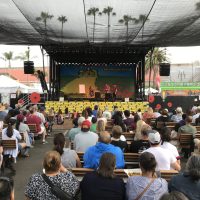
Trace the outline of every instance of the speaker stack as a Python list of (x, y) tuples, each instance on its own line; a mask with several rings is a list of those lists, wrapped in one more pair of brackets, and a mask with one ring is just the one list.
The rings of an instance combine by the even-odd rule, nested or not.
[(34, 74), (34, 62), (32, 61), (24, 61), (24, 74)]
[(170, 64), (168, 63), (160, 63), (160, 76), (170, 76)]

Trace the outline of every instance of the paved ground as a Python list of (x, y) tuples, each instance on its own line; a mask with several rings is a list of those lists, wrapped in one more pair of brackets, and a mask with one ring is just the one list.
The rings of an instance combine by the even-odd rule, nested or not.
[[(42, 170), (42, 165), (43, 157), (45, 153), (53, 148), (53, 135), (56, 133), (63, 132), (65, 131), (71, 127), (71, 122), (68, 121), (68, 122), (63, 125), (65, 126), (54, 126), (52, 136), (51, 136), (47, 138), (48, 144), (42, 145), (41, 140), (36, 142), (34, 146), (35, 147), (30, 150), (30, 157), (28, 158), (21, 158), (21, 157), (17, 159), (17, 163), (15, 165), (16, 171), (16, 175), (14, 176), (15, 192), (15, 200), (22, 200), (25, 198), (24, 195), (24, 189), (30, 176), (35, 173), (37, 172), (41, 172)], [(9, 173), (8, 169), (7, 171), (6, 169), (5, 174), (9, 174)]]

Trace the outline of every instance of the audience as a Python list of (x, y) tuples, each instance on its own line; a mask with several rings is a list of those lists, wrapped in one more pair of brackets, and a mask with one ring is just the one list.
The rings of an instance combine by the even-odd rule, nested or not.
[(152, 199), (159, 200), (162, 195), (168, 192), (168, 186), (167, 181), (161, 178), (156, 178), (155, 173), (157, 163), (155, 158), (154, 155), (148, 152), (146, 152), (142, 154), (141, 155), (139, 159), (140, 167), (142, 172), (141, 176), (130, 176), (128, 179), (126, 186), (126, 192), (127, 200), (134, 200), (139, 199), (143, 200), (147, 199)]
[(58, 152), (59, 153), (61, 157), (61, 161), (62, 165), (66, 168), (69, 168), (82, 167), (80, 160), (75, 150), (71, 150), (69, 147), (69, 143), (70, 144), (68, 139), (65, 139), (64, 135), (61, 133), (59, 133), (54, 136), (54, 150)]
[(150, 107), (148, 107), (146, 113), (145, 111), (142, 117), (143, 121), (148, 124), (150, 124), (150, 120), (153, 118), (155, 118), (155, 116), (152, 108)]
[(25, 143), (18, 143), (18, 140), (21, 140), (21, 136), (19, 132), (15, 129), (13, 129), (13, 125), (15, 124), (16, 120), (11, 118), (7, 120), (8, 127), (3, 129), (2, 132), (2, 140), (11, 140), (11, 139), (16, 141), (16, 149), (4, 149), (3, 154), (3, 158), (5, 165), (5, 167), (10, 169), (11, 171), (15, 173), (16, 169), (15, 171), (13, 164), (15, 162), (18, 155), (18, 151), (27, 146), (26, 145)]
[(177, 191), (181, 192), (187, 196), (190, 200), (199, 200), (200, 198), (200, 156), (198, 155), (194, 155), (190, 157), (187, 162), (185, 171), (184, 172), (179, 174), (176, 176), (172, 177), (169, 183), (169, 191)]
[(182, 126), (178, 129), (178, 134), (180, 135), (182, 133), (192, 134), (193, 138), (195, 138), (195, 134), (197, 133), (196, 127), (195, 127), (191, 124), (192, 122), (192, 116), (188, 116), (187, 118), (186, 116), (186, 125)]
[(150, 145), (148, 137), (148, 130), (151, 130), (151, 127), (149, 125), (145, 124), (142, 126), (141, 135), (141, 139), (136, 141), (132, 141), (131, 144), (130, 148), (130, 152), (135, 153), (142, 153), (142, 152), (150, 147)]
[(105, 110), (103, 113), (102, 117), (108, 119), (106, 120), (110, 120), (112, 115), (111, 114), (111, 113), (108, 108), (106, 105)]
[(3, 178), (1, 175), (0, 180), (0, 199), (3, 200), (12, 200), (16, 199), (14, 197), (14, 183), (13, 179), (3, 176)]
[(42, 135), (42, 143), (45, 144), (46, 142), (45, 138), (46, 136), (46, 130), (44, 126), (42, 125), (42, 121), (40, 117), (38, 117), (36, 113), (36, 109), (35, 107), (31, 107), (30, 109), (30, 113), (26, 118), (26, 123), (29, 124), (35, 124), (36, 126), (36, 135)]
[(91, 125), (90, 121), (86, 120), (82, 122), (81, 131), (75, 136), (74, 141), (74, 147), (77, 153), (78, 152), (85, 152), (88, 147), (95, 145), (98, 140), (98, 135), (95, 133), (90, 131), (90, 127)]
[(2, 141), (0, 141), (0, 174), (2, 170), (3, 158), (3, 148)]
[(90, 168), (97, 169), (99, 165), (99, 160), (103, 153), (108, 152), (113, 153), (116, 157), (116, 168), (124, 168), (125, 163), (124, 162), (124, 158), (122, 150), (118, 147), (114, 146), (115, 145), (110, 144), (111, 140), (111, 136), (110, 135), (107, 131), (102, 131), (104, 132), (100, 132), (99, 137), (99, 142), (94, 146), (89, 147), (86, 151), (83, 158), (84, 160), (84, 167), (86, 168)]
[(98, 107), (98, 105), (95, 105), (94, 108), (93, 112), (92, 110), (92, 115), (95, 117), (97, 117)]
[(163, 128), (162, 128), (160, 132), (161, 138), (161, 148), (167, 149), (171, 151), (174, 156), (175, 156), (178, 161), (179, 165), (180, 163), (180, 157), (178, 151), (176, 147), (170, 143), (171, 139), (170, 134), (171, 136), (171, 130), (169, 128), (165, 127)]
[(134, 123), (134, 118), (130, 117), (130, 111), (129, 110), (125, 110), (124, 112), (125, 118), (123, 121), (129, 131), (134, 129), (135, 128)]
[(136, 128), (134, 140), (141, 140), (142, 136), (141, 134), (141, 130), (144, 124), (145, 125), (146, 124), (143, 120), (139, 119), (136, 124)]
[(41, 200), (54, 199), (58, 199), (53, 193), (52, 195), (52, 191), (44, 179), (43, 176), (47, 177), (51, 182), (72, 197), (76, 197), (75, 196), (79, 190), (79, 183), (78, 179), (61, 164), (61, 158), (58, 152), (54, 151), (50, 151), (45, 154), (43, 164), (44, 172), (45, 170), (44, 175), (40, 173), (37, 173), (31, 176), (25, 189), (25, 195), (27, 199)]
[(178, 163), (176, 158), (172, 153), (171, 151), (167, 149), (161, 148), (160, 144), (161, 140), (160, 134), (157, 131), (151, 130), (148, 131), (148, 136), (150, 144), (151, 147), (144, 151), (144, 152), (148, 152), (152, 153), (155, 157), (157, 163), (157, 167), (156, 169), (157, 171), (162, 170), (167, 170), (174, 169), (180, 171), (181, 168), (179, 163)]
[(83, 117), (79, 117), (78, 120), (78, 127), (73, 127), (75, 128), (70, 129), (66, 135), (66, 137), (68, 137), (71, 142), (74, 141), (75, 136), (81, 131), (82, 122), (86, 119)]
[(176, 191), (172, 191), (174, 192), (164, 194), (160, 199), (161, 200), (189, 200), (183, 193)]
[(128, 150), (128, 146), (127, 142), (120, 139), (120, 138), (122, 135), (122, 128), (120, 126), (116, 125), (117, 126), (113, 126), (112, 130), (112, 134), (111, 143), (112, 145), (120, 147), (123, 152), (127, 152)]
[(90, 132), (91, 131), (95, 133), (97, 132), (97, 118), (96, 117), (92, 117), (92, 121), (91, 119), (92, 124), (90, 128)]
[(154, 111), (154, 118), (157, 118), (161, 116), (161, 113), (160, 113), (158, 108), (155, 108)]
[(170, 120), (170, 116), (169, 118), (168, 111), (165, 109), (163, 109), (161, 113), (161, 116), (158, 117), (155, 122), (155, 127), (158, 131), (159, 130), (165, 126), (165, 122), (169, 122)]
[(195, 111), (196, 113), (197, 114), (193, 115), (192, 119), (192, 123), (195, 123), (196, 119), (199, 118), (200, 114), (200, 106), (198, 106)]
[(98, 134), (102, 131), (105, 131), (105, 122), (103, 120), (99, 120), (97, 123), (96, 130), (97, 135)]
[(113, 123), (114, 125), (118, 125), (122, 128), (123, 132), (127, 132), (125, 131), (127, 130), (122, 118), (122, 113), (120, 111), (116, 111), (114, 115), (113, 116)]
[(171, 120), (172, 121), (177, 123), (182, 120), (182, 116), (183, 112), (182, 114), (182, 108), (181, 107), (177, 107), (176, 112), (176, 114), (174, 115), (172, 115)]
[(116, 164), (116, 159), (114, 154), (110, 153), (104, 153), (101, 157), (99, 162), (99, 166), (97, 170), (91, 173), (86, 173), (81, 182), (81, 192), (82, 200), (95, 200), (99, 199), (120, 200), (125, 200), (125, 185), (122, 179), (114, 175), (114, 171)]

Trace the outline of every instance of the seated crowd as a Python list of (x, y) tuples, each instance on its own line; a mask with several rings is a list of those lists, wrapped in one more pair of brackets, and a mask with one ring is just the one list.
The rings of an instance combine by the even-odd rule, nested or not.
[[(200, 107), (194, 109), (189, 112), (183, 113), (181, 107), (178, 107), (174, 113), (169, 113), (168, 109), (162, 109), (160, 113), (158, 109), (154, 111), (149, 107), (146, 112), (142, 113), (140, 109), (135, 114), (127, 110), (122, 113), (116, 106), (112, 113), (106, 108), (102, 112), (96, 104), (93, 110), (89, 107), (84, 110), (82, 114), (73, 113), (73, 123), (74, 127), (64, 133), (59, 133), (54, 135), (54, 146), (53, 150), (46, 153), (43, 162), (44, 174), (38, 173), (31, 176), (25, 190), (25, 195), (27, 200), (36, 199), (60, 199), (66, 195), (70, 199), (77, 198), (99, 200), (105, 199), (114, 200), (150, 199), (160, 200), (170, 199), (195, 200), (200, 199), (200, 155), (197, 154), (191, 155), (194, 150), (193, 138), (196, 143), (200, 143), (196, 137), (197, 131), (196, 127), (200, 120)], [(44, 144), (48, 130), (45, 126), (46, 118), (40, 115), (46, 116), (42, 112), (38, 112), (36, 106), (29, 107), (29, 112), (24, 116), (21, 110), (15, 117), (18, 121), (16, 128), (27, 132), (29, 138), (29, 144), (26, 140), (24, 146), (18, 142), (18, 148), (25, 148), (23, 153), (28, 156), (28, 151), (34, 140), (33, 134), (28, 131), (27, 122), (37, 124), (37, 134), (41, 135)], [(126, 169), (126, 162), (124, 157), (126, 153), (135, 153), (139, 154), (139, 166), (142, 174), (135, 176), (130, 176), (125, 183), (123, 179), (115, 175), (115, 169)], [(21, 136), (18, 131), (13, 128), (12, 117), (7, 121), (8, 127), (2, 130), (2, 139), (9, 137), (20, 139)], [(189, 150), (182, 148), (179, 143), (180, 135), (186, 133), (191, 135), (192, 139)], [(78, 167), (94, 169), (94, 171), (85, 174), (81, 181), (69, 169)], [(180, 173), (172, 178), (169, 182), (159, 176), (161, 170), (175, 170)], [(187, 162), (185, 169), (181, 172), (181, 164), (180, 160), (182, 155), (186, 158), (190, 157)], [(52, 184), (57, 186), (61, 190), (60, 192), (50, 189)], [(11, 155), (16, 158), (18, 153), (18, 149)], [(174, 122), (172, 127), (168, 127), (167, 122)], [(126, 137), (127, 132), (132, 139)], [(6, 150), (3, 157), (6, 160)], [(79, 158), (80, 153), (84, 156)]]
[[(15, 110), (7, 105), (0, 104), (0, 148), (2, 148), (2, 151), (0, 151), (0, 167), (2, 174), (5, 168), (11, 169), (11, 172), (15, 173), (15, 169), (13, 163), (16, 162), (18, 156), (29, 157), (30, 148), (33, 148), (34, 143), (36, 139), (42, 139), (43, 144), (47, 143), (46, 140), (47, 135), (50, 134), (53, 125), (56, 121), (56, 117), (59, 115), (60, 111), (59, 110), (58, 114), (54, 113), (53, 109), (50, 110), (49, 113), (46, 113), (44, 107), (39, 107), (39, 109), (37, 105), (29, 105), (24, 108), (21, 107), (20, 104), (17, 104)], [(14, 146), (11, 148), (5, 144), (9, 141), (15, 141)], [(31, 124), (34, 130), (31, 130)]]

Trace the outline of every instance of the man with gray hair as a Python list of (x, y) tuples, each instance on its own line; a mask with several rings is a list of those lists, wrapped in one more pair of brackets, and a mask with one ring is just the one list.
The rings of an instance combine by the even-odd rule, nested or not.
[(197, 114), (193, 115), (192, 119), (192, 123), (195, 123), (196, 119), (199, 118), (200, 114), (200, 106), (198, 106), (195, 111), (197, 112), (195, 113)]
[(99, 165), (99, 161), (103, 153), (108, 152), (113, 153), (116, 157), (116, 168), (121, 169), (119, 168), (124, 168), (125, 163), (124, 162), (124, 156), (122, 150), (118, 147), (115, 146), (111, 144), (110, 145), (111, 139), (110, 133), (106, 131), (102, 131), (99, 135), (99, 142), (95, 145), (88, 148), (85, 153), (83, 158), (84, 160), (84, 168), (90, 168), (97, 169)]
[(81, 132), (81, 128), (82, 122), (86, 119), (83, 117), (79, 117), (78, 120), (78, 127), (77, 127), (70, 129), (66, 135), (66, 137), (68, 137), (70, 141), (74, 141), (75, 136), (80, 132)]

